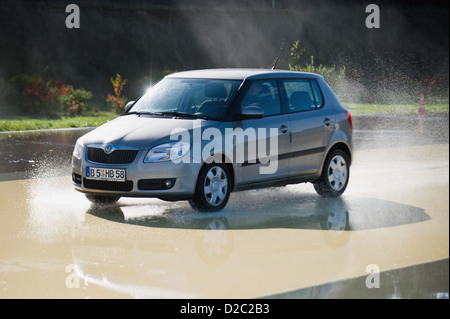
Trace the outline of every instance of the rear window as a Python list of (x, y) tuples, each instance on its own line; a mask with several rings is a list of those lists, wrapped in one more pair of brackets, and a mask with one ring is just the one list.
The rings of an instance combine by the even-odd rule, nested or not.
[(290, 113), (312, 110), (317, 109), (323, 106), (323, 98), (318, 84), (315, 80), (297, 79), (287, 79), (282, 81), (288, 100)]

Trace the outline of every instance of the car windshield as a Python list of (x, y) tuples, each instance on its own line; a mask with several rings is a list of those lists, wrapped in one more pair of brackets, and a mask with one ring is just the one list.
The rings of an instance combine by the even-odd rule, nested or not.
[(213, 120), (221, 120), (235, 95), (242, 81), (209, 79), (165, 78), (159, 82), (145, 93), (132, 107), (126, 114), (151, 114), (155, 115), (194, 118), (201, 118)]

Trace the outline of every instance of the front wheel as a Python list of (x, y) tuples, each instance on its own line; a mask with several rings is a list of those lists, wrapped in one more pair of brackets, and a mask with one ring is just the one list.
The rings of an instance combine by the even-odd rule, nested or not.
[(217, 211), (223, 209), (227, 203), (231, 192), (231, 178), (229, 170), (226, 165), (219, 163), (211, 163), (202, 168), (199, 175), (196, 187), (196, 191), (193, 199), (189, 200), (189, 203), (194, 210), (209, 212)]
[(349, 180), (349, 163), (348, 156), (343, 150), (336, 149), (331, 152), (327, 157), (324, 166), (321, 177), (317, 181), (313, 183), (316, 191), (319, 195), (326, 197), (337, 197), (341, 195), (345, 190), (348, 184)]

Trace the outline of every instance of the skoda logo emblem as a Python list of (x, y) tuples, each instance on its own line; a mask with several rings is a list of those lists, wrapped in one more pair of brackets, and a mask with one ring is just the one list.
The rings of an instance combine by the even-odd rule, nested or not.
[(107, 145), (104, 147), (104, 151), (107, 155), (108, 154), (112, 153), (114, 149), (113, 149), (112, 145)]

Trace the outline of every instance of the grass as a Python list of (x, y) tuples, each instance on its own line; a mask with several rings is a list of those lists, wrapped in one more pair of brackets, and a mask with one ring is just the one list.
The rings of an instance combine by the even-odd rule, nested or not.
[(49, 129), (72, 128), (93, 127), (97, 127), (117, 117), (118, 115), (112, 112), (100, 112), (91, 115), (76, 117), (64, 117), (56, 119), (42, 118), (35, 118), (28, 116), (10, 116), (4, 119), (0, 119), (0, 132), (11, 131), (23, 131), (30, 130)]
[[(418, 104), (403, 104), (389, 105), (369, 104), (347, 103), (341, 103), (353, 114), (362, 114), (385, 113), (391, 113), (412, 114), (416, 114), (418, 109)], [(449, 105), (448, 100), (447, 102), (432, 104), (426, 104), (425, 106), (427, 113), (440, 113), (449, 112)]]
[[(74, 117), (64, 117), (56, 119), (42, 118), (34, 118), (30, 116), (14, 115), (0, 115), (0, 132), (11, 131), (20, 131), (46, 129), (75, 128), (90, 127), (97, 127), (119, 116), (112, 112), (90, 112), (86, 116)], [(393, 113), (408, 114), (417, 114), (418, 105), (408, 104), (389, 105), (381, 104), (369, 104), (347, 103), (344, 102), (343, 105), (353, 114)], [(449, 112), (449, 105), (448, 100), (442, 100), (432, 104), (426, 104), (425, 106), (428, 113), (438, 113)]]

